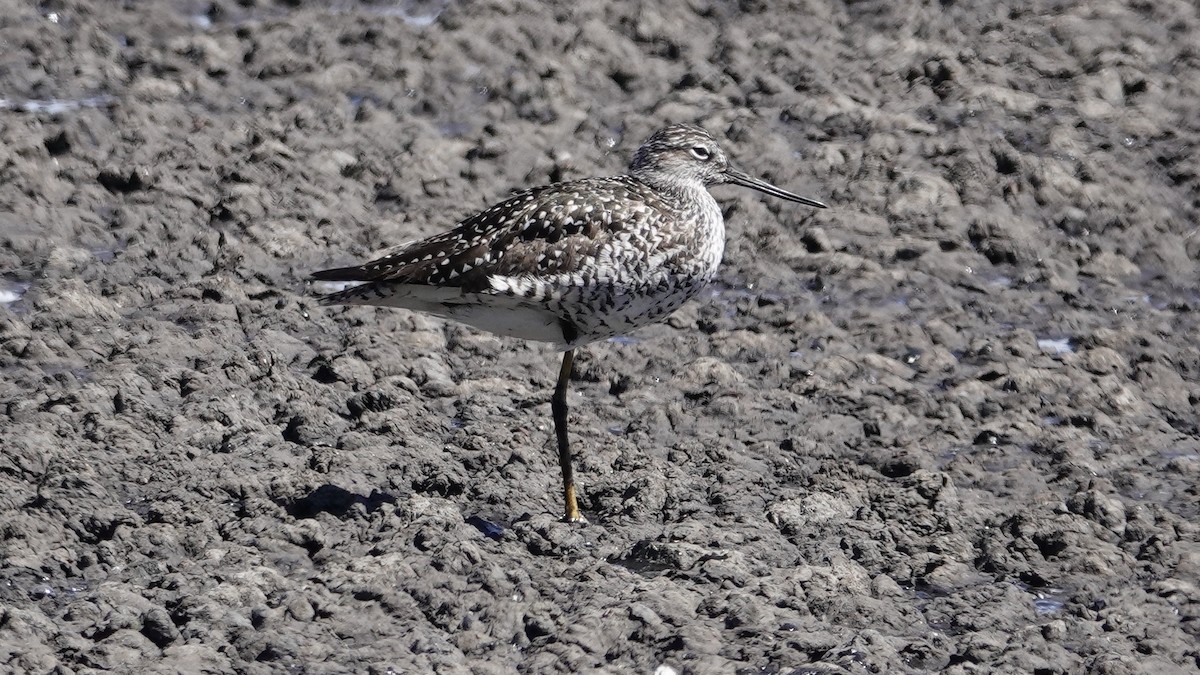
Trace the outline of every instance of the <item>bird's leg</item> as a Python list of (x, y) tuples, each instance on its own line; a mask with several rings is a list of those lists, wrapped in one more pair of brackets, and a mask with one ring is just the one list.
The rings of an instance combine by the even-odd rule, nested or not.
[(567, 398), (570, 376), (573, 368), (574, 350), (569, 348), (564, 354), (558, 380), (551, 402), (559, 455), (559, 461), (562, 474), (565, 506), (564, 520), (568, 522), (577, 522), (581, 520), (577, 504), (572, 462), (569, 447), (567, 423), (568, 413)]

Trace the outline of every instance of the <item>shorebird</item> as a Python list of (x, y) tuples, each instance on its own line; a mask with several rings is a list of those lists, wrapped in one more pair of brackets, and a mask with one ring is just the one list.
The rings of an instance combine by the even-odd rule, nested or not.
[(788, 192), (735, 169), (710, 134), (695, 125), (672, 125), (655, 132), (639, 147), (625, 175), (569, 181), (525, 190), (461, 222), (448, 232), (398, 246), (366, 264), (314, 272), (312, 280), (360, 283), (353, 287), (320, 297), (320, 303), (396, 307), (428, 313), (504, 336), (550, 343), (564, 352), (551, 404), (563, 483), (564, 520), (580, 521), (568, 435), (568, 388), (576, 349), (661, 320), (703, 289), (715, 276), (724, 251), (725, 238), (723, 216), (708, 187), (729, 183), (821, 209), (826, 204)]

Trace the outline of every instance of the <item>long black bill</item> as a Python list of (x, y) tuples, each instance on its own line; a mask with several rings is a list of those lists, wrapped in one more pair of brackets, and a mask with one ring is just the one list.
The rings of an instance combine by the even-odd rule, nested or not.
[(827, 208), (827, 205), (822, 202), (800, 196), (777, 187), (759, 179), (750, 176), (731, 167), (725, 170), (726, 182), (732, 184), (753, 189), (769, 195), (790, 201), (796, 202), (819, 208)]

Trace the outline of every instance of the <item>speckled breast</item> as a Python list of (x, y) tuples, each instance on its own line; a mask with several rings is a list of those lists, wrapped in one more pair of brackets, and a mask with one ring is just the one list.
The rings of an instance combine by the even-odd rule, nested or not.
[(686, 246), (660, 251), (661, 259), (649, 264), (636, 265), (612, 275), (610, 279), (562, 289), (559, 295), (559, 312), (573, 324), (579, 336), (578, 344), (604, 339), (628, 333), (642, 326), (659, 321), (699, 293), (715, 278), (724, 251), (724, 228), (718, 212), (699, 219), (691, 229)]

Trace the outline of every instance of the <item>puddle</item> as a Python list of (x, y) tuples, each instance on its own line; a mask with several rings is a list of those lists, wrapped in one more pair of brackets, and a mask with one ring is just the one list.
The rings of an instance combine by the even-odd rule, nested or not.
[(1168, 449), (1160, 451), (1160, 456), (1165, 460), (1182, 459), (1195, 460), (1200, 459), (1200, 453), (1198, 453), (1193, 449)]
[(1200, 308), (1200, 284), (1192, 284), (1180, 283), (1162, 270), (1144, 269), (1135, 279), (1126, 280), (1126, 285), (1140, 293), (1136, 298), (1138, 302), (1160, 311), (1188, 311)]
[(315, 293), (324, 294), (335, 293), (362, 285), (368, 282), (354, 281), (313, 281), (310, 286)]
[(1037, 345), (1041, 351), (1054, 355), (1060, 355), (1074, 353), (1075, 350), (1071, 343), (1071, 338), (1038, 338)]
[(58, 115), (86, 108), (103, 108), (115, 105), (116, 98), (107, 94), (77, 99), (18, 99), (0, 98), (0, 111), (9, 110), (34, 114)]
[[(1037, 455), (1029, 444), (1013, 438), (1003, 431), (983, 430), (975, 437), (973, 445), (968, 446), (958, 445), (947, 448), (936, 457), (933, 463), (933, 469), (940, 471), (950, 471), (959, 466), (972, 466), (982, 469), (988, 474), (996, 474), (1019, 469), (1027, 469), (1038, 461)], [(972, 480), (973, 487), (990, 490), (988, 480)]]
[(1147, 293), (1144, 297), (1145, 303), (1157, 310), (1164, 311), (1175, 310), (1182, 311), (1200, 308), (1200, 291), (1193, 289), (1170, 289)]
[(117, 256), (117, 255), (123, 251), (123, 247), (121, 248), (99, 248), (89, 249), (89, 252), (100, 262), (105, 263), (113, 261)]
[(398, 17), (407, 25), (417, 28), (425, 28), (434, 24), (451, 4), (451, 0), (394, 0), (378, 2), (365, 1), (361, 2), (336, 2), (330, 5), (330, 11), (342, 13), (359, 13), (382, 17)]
[[(926, 614), (926, 623), (934, 630), (950, 635), (959, 634), (959, 628), (950, 616), (941, 611), (928, 612), (932, 604), (940, 599), (947, 598), (951, 599), (949, 604), (940, 603), (934, 606), (940, 609), (953, 608), (958, 601), (958, 596), (982, 592), (986, 602), (1005, 603), (1003, 587), (1011, 586), (1030, 596), (1029, 600), (1035, 613), (1039, 619), (1048, 620), (1064, 611), (1069, 594), (1068, 589), (1057, 587), (1035, 587), (1019, 581), (998, 581), (984, 577), (973, 583), (969, 582), (953, 588), (931, 586), (919, 583), (909, 588), (915, 598), (915, 606), (922, 614)], [(978, 602), (980, 598), (976, 597), (973, 601)]]
[(1035, 587), (1019, 582), (1013, 582), (1016, 587), (1033, 596), (1032, 604), (1036, 613), (1039, 617), (1048, 617), (1057, 614), (1065, 608), (1065, 599), (1068, 594), (1066, 589), (1055, 587)]
[[(1200, 506), (1186, 494), (1181, 495), (1177, 489), (1175, 483), (1158, 483), (1146, 478), (1135, 480), (1132, 484), (1119, 489), (1119, 494), (1130, 500), (1159, 507), (1187, 520), (1192, 520), (1200, 516)], [(1162, 471), (1163, 466), (1154, 468), (1155, 473)]]
[(464, 138), (473, 132), (474, 125), (468, 121), (457, 118), (451, 118), (437, 124), (437, 131), (444, 137), (454, 139)]
[(943, 452), (936, 457), (934, 464), (935, 469), (939, 471), (943, 470), (954, 462), (958, 458), (960, 454), (964, 454), (969, 453), (969, 448), (963, 447), (954, 447)]
[(1033, 603), (1036, 613), (1040, 616), (1045, 616), (1057, 614), (1064, 608), (1065, 604), (1063, 600), (1055, 596), (1042, 593), (1037, 593)]
[(471, 516), (465, 519), (466, 523), (474, 527), (491, 540), (499, 540), (503, 537), (504, 527), (484, 519), (478, 516)]
[(30, 287), (29, 283), (14, 282), (0, 279), (0, 305), (10, 305), (21, 300)]
[[(397, 17), (410, 27), (422, 29), (432, 26), (451, 5), (452, 0), (332, 0), (319, 4), (292, 2), (284, 3), (284, 7), (268, 5), (261, 7), (249, 2), (228, 3), (220, 5), (194, 0), (175, 0), (174, 7), (191, 25), (202, 31), (208, 31), (219, 25), (238, 27), (249, 23), (283, 18), (294, 12), (304, 9), (340, 14), (357, 14), (374, 17)], [(57, 24), (65, 17), (60, 13), (51, 13), (46, 17)]]
[(27, 596), (34, 601), (45, 600), (58, 600), (62, 602), (67, 602), (75, 599), (90, 590), (90, 584), (81, 578), (70, 578), (58, 580), (53, 580), (48, 577), (42, 576), (41, 581), (27, 588)]
[(596, 142), (598, 148), (604, 151), (605, 155), (610, 155), (620, 147), (624, 140), (626, 128), (622, 122), (615, 124), (602, 124), (599, 132), (597, 133)]

